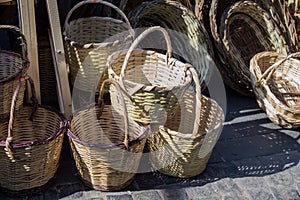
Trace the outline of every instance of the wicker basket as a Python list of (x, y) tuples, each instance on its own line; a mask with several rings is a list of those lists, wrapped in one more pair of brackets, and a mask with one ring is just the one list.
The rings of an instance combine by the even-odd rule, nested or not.
[[(75, 5), (69, 12), (66, 18), (64, 26), (64, 33), (68, 56), (68, 60), (70, 71), (70, 82), (78, 89), (89, 92), (96, 90), (96, 84), (102, 76), (102, 80), (107, 79), (107, 72), (105, 66), (107, 57), (112, 53), (116, 51), (128, 48), (134, 37), (134, 32), (126, 16), (119, 8), (108, 2), (100, 0), (86, 0)], [(72, 14), (81, 7), (88, 4), (101, 4), (109, 7), (113, 9), (124, 18), (125, 22), (121, 20), (108, 17), (98, 17), (100, 16), (84, 17), (70, 21)]]
[(198, 88), (195, 93), (186, 92), (175, 115), (170, 117), (167, 121), (165, 125), (157, 127), (151, 127), (151, 134), (147, 141), (148, 147), (150, 151), (150, 162), (155, 169), (164, 174), (177, 177), (184, 178), (195, 176), (204, 171), (213, 149), (220, 135), (224, 119), (224, 115), (223, 111), (217, 103), (213, 100), (201, 95), (200, 87), (198, 82)]
[[(128, 116), (121, 90), (118, 84), (114, 81), (110, 79), (106, 79), (103, 83), (100, 93), (98, 105), (87, 108), (76, 113), (71, 121), (68, 133), (73, 154), (76, 164), (78, 172), (86, 185), (97, 190), (111, 191), (116, 190), (121, 190), (132, 182), (137, 171), (149, 131), (149, 127), (141, 127)], [(111, 87), (118, 91), (120, 103), (118, 107), (119, 111), (114, 110), (111, 105), (107, 105), (103, 104), (104, 85), (111, 82)]]
[[(0, 120), (7, 118), (9, 115), (12, 98), (14, 92), (18, 84), (19, 80), (26, 72), (29, 66), (29, 63), (27, 57), (27, 49), (26, 41), (24, 36), (17, 27), (6, 25), (0, 25), (0, 30), (7, 32), (12, 32), (12, 34), (15, 34), (15, 39), (21, 40), (18, 44), (21, 49), (17, 49), (16, 52), (9, 51), (5, 50), (0, 50)], [(23, 86), (20, 90), (18, 98), (16, 104), (16, 110), (19, 110), (23, 105), (25, 86)], [(19, 50), (22, 54), (18, 53)]]
[[(182, 61), (190, 63), (195, 67), (199, 75), (200, 82), (204, 88), (210, 79), (210, 73), (213, 57), (213, 49), (208, 35), (202, 23), (198, 21), (193, 12), (179, 2), (167, 0), (155, 0), (157, 1), (144, 2), (129, 13), (129, 18), (132, 24), (136, 28), (141, 28), (155, 26), (160, 26), (166, 29), (169, 33), (172, 40), (173, 48), (173, 56)], [(155, 44), (164, 43), (157, 39), (156, 41), (149, 41), (150, 45)]]
[(273, 52), (262, 52), (257, 54), (251, 59), (250, 68), (252, 84), (256, 95), (259, 106), (264, 110), (271, 121), (285, 128), (299, 128), (300, 126), (300, 60), (294, 58), (300, 56), (299, 52), (291, 54), (287, 56)]
[[(168, 115), (174, 111), (183, 92), (187, 89), (191, 82), (192, 76), (189, 70), (190, 64), (183, 63), (172, 57), (172, 48), (170, 39), (167, 31), (161, 27), (155, 26), (148, 29), (138, 36), (128, 51), (117, 52), (111, 55), (108, 59), (108, 66), (109, 76), (119, 81), (121, 86), (123, 87), (130, 99), (126, 98), (125, 97), (129, 115), (136, 121), (146, 125), (150, 123), (163, 123)], [(167, 43), (167, 55), (162, 54), (155, 51), (147, 50), (134, 50), (137, 46), (146, 36), (155, 31), (159, 31), (163, 33)], [(114, 98), (114, 94), (112, 92), (110, 97)]]
[(222, 3), (219, 3), (219, 0), (213, 0), (210, 15), (211, 31), (216, 45), (218, 54), (222, 63), (219, 67), (226, 83), (232, 88), (242, 94), (248, 96), (254, 96), (250, 79), (249, 64), (250, 60), (256, 53), (267, 50), (274, 50), (285, 54), (291, 51), (290, 40), (283, 32), (269, 13), (255, 2), (245, 1), (240, 1), (236, 2), (232, 1), (226, 1), (226, 4)]
[(0, 124), (0, 163), (1, 167), (0, 174), (0, 187), (5, 189), (10, 193), (20, 195), (20, 194), (25, 195), (34, 192), (39, 192), (54, 176), (58, 168), (59, 161), (64, 134), (66, 123), (64, 117), (53, 110), (49, 108), (37, 106), (37, 101), (35, 97), (35, 93), (33, 81), (29, 78), (35, 106), (25, 106), (17, 113), (15, 113), (15, 108), (17, 96), (24, 83), (24, 80), (20, 81), (13, 97), (10, 117), (9, 121)]

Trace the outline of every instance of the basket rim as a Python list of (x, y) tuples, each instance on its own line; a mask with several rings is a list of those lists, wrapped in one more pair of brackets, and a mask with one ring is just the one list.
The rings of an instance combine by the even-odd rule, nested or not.
[[(86, 147), (96, 148), (105, 149), (113, 149), (115, 148), (126, 149), (126, 147), (124, 143), (114, 144), (107, 145), (105, 144), (91, 144), (83, 141), (79, 138), (71, 131), (70, 126), (70, 122), (68, 122), (67, 125), (67, 134), (72, 141), (74, 141), (79, 144)], [(150, 127), (148, 124), (145, 128), (144, 132), (138, 137), (135, 139), (128, 142), (128, 147), (129, 147), (140, 142), (148, 137), (150, 132)]]
[[(67, 124), (67, 120), (62, 113), (61, 113), (54, 108), (49, 106), (42, 105), (38, 105), (38, 108), (40, 108), (53, 112), (59, 117), (61, 122), (60, 124), (60, 128), (54, 133), (50, 136), (45, 138), (29, 142), (25, 142), (13, 143), (13, 148), (16, 149), (22, 148), (35, 145), (41, 145), (49, 142), (55, 139), (62, 134), (63, 134)], [(2, 147), (6, 147), (6, 141), (0, 141), (0, 146)], [(25, 108), (34, 108), (29, 104), (25, 106), (23, 107)]]
[[(124, 33), (127, 32), (129, 33), (127, 37), (123, 40), (117, 40), (110, 42), (93, 42), (84, 44), (80, 44), (80, 43), (73, 40), (67, 33), (69, 30), (69, 28), (66, 28), (66, 29), (63, 34), (64, 34), (64, 38), (67, 43), (74, 47), (81, 48), (89, 49), (91, 48), (104, 47), (116, 45), (122, 42), (124, 42), (134, 38), (134, 33), (132, 33), (133, 35), (130, 34), (131, 32), (129, 29), (123, 31)], [(102, 20), (112, 21), (112, 22), (121, 24), (125, 23), (125, 22), (121, 20), (108, 17), (103, 17), (93, 16), (91, 17), (81, 18), (73, 20), (70, 23), (70, 25), (72, 25), (71, 23), (86, 21), (92, 19), (92, 20), (98, 18)]]
[[(113, 69), (111, 68), (111, 64), (113, 63), (115, 59), (124, 54), (125, 56), (128, 51), (126, 50), (120, 50), (115, 52), (108, 56), (106, 66), (108, 66), (109, 75), (112, 75), (114, 79), (120, 79), (120, 75), (117, 75)], [(173, 57), (171, 57), (167, 59), (169, 59), (169, 63), (173, 63), (180, 64), (184, 66), (187, 66), (186, 74), (188, 78), (187, 78), (183, 84), (173, 86), (172, 89), (175, 89), (187, 86), (191, 84), (192, 78), (192, 74), (187, 72), (189, 72), (188, 67), (190, 65), (189, 63), (185, 63)], [(168, 86), (150, 86), (139, 83), (137, 83), (124, 79), (124, 83), (129, 85), (132, 86), (137, 86), (141, 89), (138, 90), (143, 90), (147, 92), (149, 92), (149, 87), (153, 88), (150, 91), (154, 90), (159, 92), (161, 91), (168, 90)], [(134, 53), (137, 52), (145, 52), (151, 54), (156, 54), (165, 56), (167, 55), (151, 50), (146, 50), (138, 48), (133, 50), (130, 57), (133, 57)], [(109, 72), (111, 71), (112, 73)], [(125, 74), (126, 76), (126, 71)]]
[(15, 80), (18, 78), (20, 78), (27, 69), (28, 67), (29, 61), (26, 59), (25, 59), (19, 54), (18, 53), (5, 50), (0, 50), (0, 54), (7, 54), (11, 56), (18, 57), (22, 62), (22, 64), (25, 65), (20, 68), (17, 69), (20, 69), (16, 73), (1, 80), (0, 81), (0, 85), (10, 81)]

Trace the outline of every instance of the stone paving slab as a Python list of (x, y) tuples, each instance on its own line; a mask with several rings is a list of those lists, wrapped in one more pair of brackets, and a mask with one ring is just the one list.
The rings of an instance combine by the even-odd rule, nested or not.
[[(35, 195), (16, 198), (10, 197), (4, 193), (0, 193), (0, 199), (40, 200), (71, 199), (135, 200), (142, 199), (205, 199), (210, 200), (231, 199), (238, 200), (242, 199), (275, 200), (279, 199), (290, 200), (300, 200), (300, 135), (299, 131), (292, 131), (283, 129), (271, 123), (265, 114), (259, 109), (255, 100), (241, 96), (229, 89), (227, 98), (228, 103), (226, 119), (222, 133), (204, 172), (198, 176), (187, 179), (183, 179), (166, 176), (156, 171), (145, 173), (137, 174), (131, 185), (121, 191), (115, 192), (104, 192), (93, 190), (85, 186), (78, 176), (74, 162), (71, 157), (70, 150), (67, 142), (65, 141), (59, 169), (52, 185), (46, 190)], [(149, 165), (147, 158), (144, 158), (143, 165)]]

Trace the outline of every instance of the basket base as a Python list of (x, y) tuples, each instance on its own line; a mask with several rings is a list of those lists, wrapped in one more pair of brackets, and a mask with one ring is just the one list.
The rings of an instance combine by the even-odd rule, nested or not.
[(45, 184), (41, 186), (29, 189), (14, 191), (16, 190), (12, 190), (5, 188), (0, 187), (0, 192), (4, 193), (6, 196), (13, 197), (22, 197), (30, 195), (34, 195), (35, 194), (44, 192), (47, 189), (53, 185), (56, 179), (56, 177), (53, 177)]

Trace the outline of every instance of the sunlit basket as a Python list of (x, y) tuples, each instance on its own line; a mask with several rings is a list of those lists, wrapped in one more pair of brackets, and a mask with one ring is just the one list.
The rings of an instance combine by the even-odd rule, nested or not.
[[(140, 161), (149, 131), (149, 127), (142, 127), (132, 120), (128, 115), (120, 87), (116, 82), (110, 79), (106, 79), (102, 84), (98, 105), (93, 105), (76, 113), (73, 117), (70, 123), (70, 127), (68, 134), (74, 159), (75, 159), (77, 169), (80, 176), (86, 185), (97, 190), (111, 191), (116, 190), (121, 190), (132, 182), (134, 177), (137, 172)], [(114, 90), (118, 91), (119, 106), (117, 106), (118, 111), (114, 110), (113, 106), (103, 103), (104, 87), (105, 83), (111, 83), (110, 85)]]
[[(64, 26), (64, 33), (68, 56), (68, 60), (70, 71), (70, 81), (73, 86), (78, 89), (89, 92), (94, 91), (97, 86), (98, 81), (101, 77), (102, 81), (107, 78), (106, 63), (107, 56), (116, 51), (125, 49), (129, 47), (134, 37), (134, 32), (125, 14), (116, 6), (108, 2), (100, 0), (86, 0), (75, 5), (69, 12), (66, 18)], [(101, 4), (115, 10), (125, 21), (109, 17), (102, 17), (98, 16), (84, 17), (70, 21), (72, 14), (81, 7), (90, 4)]]
[(177, 177), (184, 178), (195, 176), (203, 172), (205, 169), (214, 147), (217, 142), (223, 126), (224, 116), (222, 108), (213, 100), (204, 96), (201, 97), (201, 93), (199, 84), (196, 80), (196, 93), (186, 92), (175, 115), (168, 118), (166, 124), (158, 127), (151, 127), (151, 134), (147, 141), (148, 147), (150, 151), (150, 162), (153, 168), (164, 174)]
[(271, 14), (254, 2), (248, 1), (241, 1), (234, 3), (232, 3), (224, 9), (223, 13), (219, 13), (214, 10), (219, 10), (219, 6), (224, 7), (224, 5), (215, 0), (211, 12), (212, 30), (215, 40), (223, 65), (220, 66), (226, 81), (230, 87), (244, 95), (250, 96), (254, 96), (250, 80), (249, 63), (251, 58), (257, 53), (263, 51), (276, 51), (285, 54), (291, 51), (290, 43), (290, 38), (286, 37), (286, 36), (271, 16)]
[(43, 190), (46, 184), (53, 179), (58, 168), (62, 144), (66, 125), (66, 121), (62, 115), (50, 108), (37, 106), (34, 87), (32, 79), (29, 79), (34, 106), (24, 106), (19, 112), (15, 112), (16, 99), (23, 84), (25, 84), (23, 79), (20, 81), (13, 96), (11, 112), (10, 113), (10, 119), (0, 124), (0, 187), (7, 191), (9, 194), (24, 195), (31, 193)]
[[(210, 71), (214, 56), (211, 41), (203, 25), (196, 17), (190, 9), (178, 2), (170, 0), (154, 0), (156, 1), (144, 2), (129, 13), (129, 18), (134, 28), (142, 28), (154, 26), (160, 26), (164, 28), (168, 31), (172, 41), (173, 49), (173, 56), (181, 61), (191, 63), (196, 69), (199, 76), (200, 82), (204, 88), (206, 84), (208, 84), (211, 76)], [(145, 44), (145, 48), (156, 48), (158, 44), (162, 43), (163, 38), (157, 38), (155, 40)]]
[[(5, 50), (0, 50), (0, 120), (7, 118), (9, 115), (12, 98), (14, 92), (19, 82), (19, 78), (21, 78), (26, 72), (29, 66), (29, 63), (27, 57), (27, 47), (25, 37), (18, 28), (13, 26), (7, 25), (0, 25), (0, 31), (10, 32), (15, 36), (15, 40), (19, 40), (19, 42), (13, 41), (18, 44), (20, 49), (17, 50), (22, 53)], [(16, 110), (19, 110), (23, 105), (24, 96), (25, 90), (24, 84), (20, 90), (18, 98), (16, 104)]]
[[(168, 115), (172, 113), (178, 104), (178, 99), (180, 99), (183, 93), (189, 86), (191, 84), (192, 76), (189, 70), (191, 66), (172, 57), (172, 48), (170, 38), (167, 31), (160, 27), (156, 26), (147, 29), (137, 37), (128, 51), (117, 52), (111, 55), (108, 59), (108, 71), (110, 77), (117, 80), (124, 89), (130, 98), (130, 100), (126, 100), (129, 116), (133, 118), (136, 121), (144, 124), (155, 123), (163, 123)], [(160, 31), (157, 33), (163, 33), (167, 44), (167, 55), (150, 50), (135, 49), (140, 42), (149, 34), (156, 31)], [(110, 93), (112, 98), (114, 98), (114, 94)]]
[(273, 52), (262, 52), (255, 55), (251, 60), (250, 67), (251, 79), (255, 94), (260, 107), (264, 110), (271, 121), (285, 128), (300, 128), (300, 60), (295, 58), (300, 58), (300, 54), (299, 52), (291, 54), (287, 56)]

